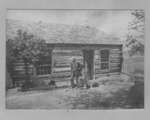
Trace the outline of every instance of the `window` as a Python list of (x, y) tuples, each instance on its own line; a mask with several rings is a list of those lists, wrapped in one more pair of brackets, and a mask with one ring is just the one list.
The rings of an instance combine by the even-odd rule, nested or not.
[(41, 64), (37, 66), (37, 75), (42, 75), (51, 74), (51, 65), (49, 64)]
[(46, 75), (51, 74), (51, 56), (43, 56), (45, 57), (41, 57), (39, 61), (37, 63), (36, 67), (36, 71), (37, 75)]
[(101, 60), (100, 58), (101, 62), (101, 63), (100, 66), (101, 64), (101, 69), (104, 70), (108, 70), (109, 68), (109, 50), (101, 50), (100, 53)]

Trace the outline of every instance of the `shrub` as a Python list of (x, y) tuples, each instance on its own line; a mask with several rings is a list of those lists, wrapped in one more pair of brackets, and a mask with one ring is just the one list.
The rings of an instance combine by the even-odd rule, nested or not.
[(143, 108), (144, 106), (144, 82), (142, 81), (136, 81), (134, 86), (130, 89), (129, 94), (128, 92), (127, 102), (131, 107), (132, 108)]

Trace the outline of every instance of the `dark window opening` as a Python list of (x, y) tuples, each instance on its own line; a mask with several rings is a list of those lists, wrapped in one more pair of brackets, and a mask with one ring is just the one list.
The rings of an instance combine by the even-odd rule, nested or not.
[(101, 69), (104, 70), (108, 70), (109, 68), (109, 50), (102, 50), (100, 51), (101, 61)]
[(42, 65), (38, 65), (37, 68), (37, 75), (42, 75), (51, 74), (51, 65), (49, 64), (40, 64)]
[(51, 74), (51, 57), (45, 56), (46, 57), (41, 57), (39, 61), (37, 63), (36, 67), (36, 71), (37, 75), (46, 75)]

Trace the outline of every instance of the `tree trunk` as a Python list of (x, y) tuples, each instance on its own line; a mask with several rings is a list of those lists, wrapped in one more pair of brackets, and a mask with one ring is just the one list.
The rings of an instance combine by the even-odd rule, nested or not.
[(26, 60), (24, 61), (25, 65), (25, 88), (28, 89), (29, 89), (30, 85), (30, 81), (29, 68), (28, 62)]

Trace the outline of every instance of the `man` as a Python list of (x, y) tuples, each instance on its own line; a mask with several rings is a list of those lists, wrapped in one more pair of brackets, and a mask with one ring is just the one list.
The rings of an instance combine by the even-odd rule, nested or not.
[(80, 81), (82, 78), (82, 73), (83, 65), (79, 62), (77, 62), (76, 76), (76, 81), (77, 87), (80, 87), (82, 82)]
[(76, 75), (77, 67), (77, 63), (75, 58), (74, 57), (71, 63), (71, 87), (74, 88), (75, 86), (74, 79), (77, 79), (77, 73)]

